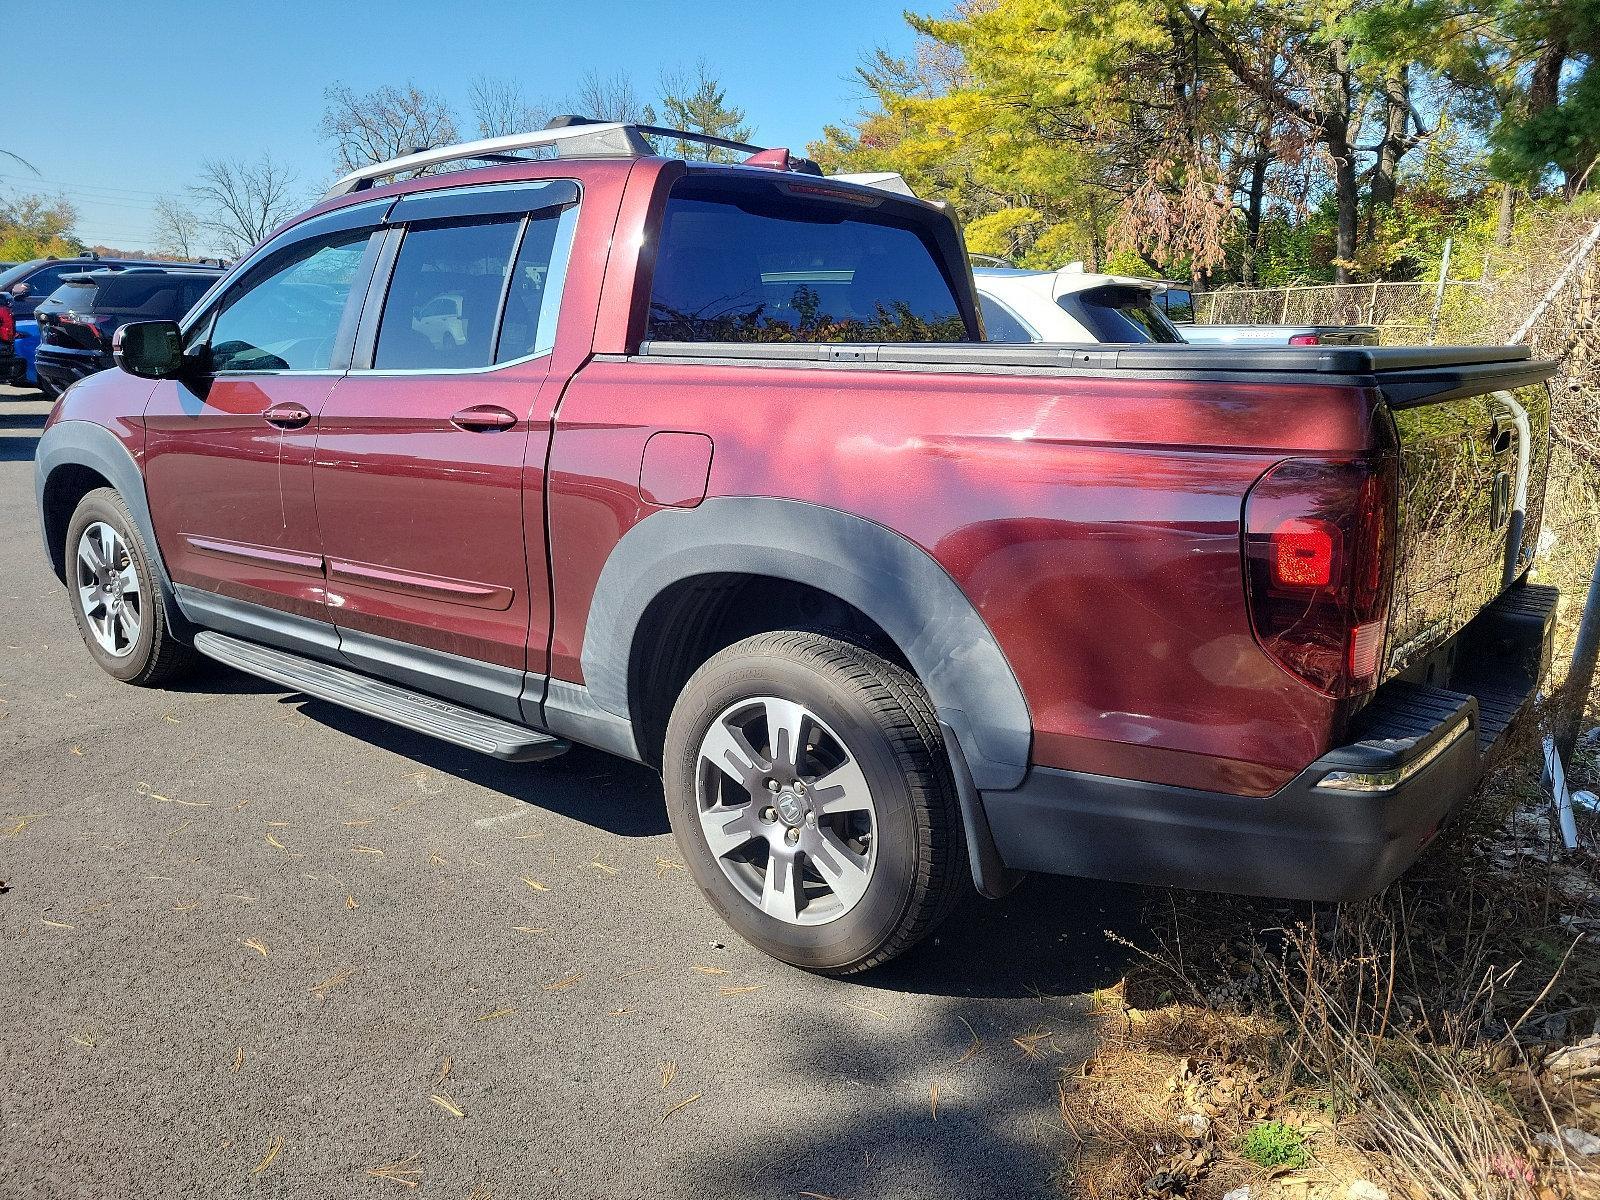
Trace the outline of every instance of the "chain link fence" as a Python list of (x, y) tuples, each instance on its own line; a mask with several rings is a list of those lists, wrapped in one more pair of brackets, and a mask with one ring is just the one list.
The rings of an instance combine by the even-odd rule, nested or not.
[(1384, 282), (1320, 285), (1290, 285), (1271, 288), (1232, 287), (1193, 295), (1197, 321), (1206, 324), (1378, 325), (1384, 344), (1402, 344), (1434, 340), (1443, 310), (1493, 291), (1495, 284), (1462, 280), (1446, 280), (1442, 286), (1438, 281)]

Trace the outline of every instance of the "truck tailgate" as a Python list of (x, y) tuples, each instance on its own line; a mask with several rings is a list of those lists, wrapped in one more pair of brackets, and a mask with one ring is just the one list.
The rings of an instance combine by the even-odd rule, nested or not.
[(1399, 440), (1400, 480), (1395, 574), (1386, 675), (1397, 675), (1454, 635), (1528, 569), (1536, 549), (1546, 485), (1551, 404), (1546, 383), (1505, 379), (1504, 386), (1478, 391), (1458, 385), (1430, 395), (1425, 387), (1392, 395), (1387, 380), (1383, 384)]

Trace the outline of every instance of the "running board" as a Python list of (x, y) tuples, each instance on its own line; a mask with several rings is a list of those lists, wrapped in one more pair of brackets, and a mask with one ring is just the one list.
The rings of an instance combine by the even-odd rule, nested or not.
[(194, 649), (223, 664), (306, 694), (505, 761), (528, 762), (553, 758), (570, 748), (566, 741), (423, 693), (303, 656), (212, 631), (201, 631), (194, 637)]

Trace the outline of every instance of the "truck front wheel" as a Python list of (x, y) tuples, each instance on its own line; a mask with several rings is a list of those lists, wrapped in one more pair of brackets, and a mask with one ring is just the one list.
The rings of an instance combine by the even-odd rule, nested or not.
[(851, 643), (808, 631), (782, 631), (747, 638), (712, 657), (689, 680), (670, 717), (663, 758), (665, 789), (673, 832), (699, 887), (726, 921), (755, 947), (787, 963), (827, 974), (849, 974), (884, 963), (919, 941), (948, 913), (965, 890), (967, 871), (954, 785), (932, 706), (917, 680), (901, 667)]

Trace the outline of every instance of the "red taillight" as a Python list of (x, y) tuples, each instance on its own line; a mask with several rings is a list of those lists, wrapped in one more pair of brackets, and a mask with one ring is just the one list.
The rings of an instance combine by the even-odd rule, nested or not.
[(16, 324), (15, 319), (8, 305), (0, 305), (0, 342), (13, 343), (16, 337)]
[(1322, 344), (1322, 340), (1318, 335), (1312, 334), (1292, 335), (1288, 341), (1288, 345), (1293, 346), (1312, 346)]
[(1272, 572), (1274, 582), (1281, 587), (1310, 587), (1325, 586), (1331, 582), (1338, 534), (1337, 528), (1325, 521), (1293, 518), (1285, 522), (1271, 534)]
[(1376, 687), (1381, 673), (1392, 570), (1395, 466), (1391, 456), (1368, 461), (1344, 463), (1299, 459), (1282, 462), (1256, 482), (1246, 499), (1244, 512), (1246, 581), (1253, 631), (1264, 650), (1284, 669), (1326, 694), (1342, 698)]

